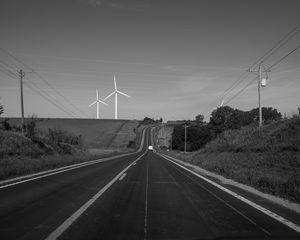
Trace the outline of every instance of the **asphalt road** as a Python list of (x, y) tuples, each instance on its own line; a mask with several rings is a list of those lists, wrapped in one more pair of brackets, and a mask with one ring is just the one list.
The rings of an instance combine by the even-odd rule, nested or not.
[(150, 134), (148, 129), (142, 152), (87, 166), (4, 188), (0, 188), (0, 239), (125, 239), (300, 239), (300, 234), (256, 209), (167, 160), (153, 152), (147, 151), (147, 147), (150, 143)]

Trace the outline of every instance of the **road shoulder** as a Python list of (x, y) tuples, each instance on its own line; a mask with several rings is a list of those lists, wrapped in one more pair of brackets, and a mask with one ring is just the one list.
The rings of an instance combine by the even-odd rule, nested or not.
[(293, 203), (287, 200), (264, 193), (261, 192), (251, 187), (237, 182), (231, 179), (228, 179), (224, 177), (208, 171), (197, 166), (169, 156), (164, 154), (161, 154), (164, 156), (191, 170), (220, 185), (255, 203), (277, 214), (298, 225), (300, 225), (300, 204)]

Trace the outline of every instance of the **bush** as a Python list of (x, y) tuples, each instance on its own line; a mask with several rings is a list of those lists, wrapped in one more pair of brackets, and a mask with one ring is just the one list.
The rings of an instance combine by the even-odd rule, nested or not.
[(5, 131), (0, 131), (0, 158), (3, 158), (9, 156), (23, 156), (38, 157), (44, 154), (44, 150), (40, 148), (28, 138), (21, 135), (21, 134)]
[(135, 149), (136, 147), (136, 142), (132, 140), (130, 140), (127, 146), (127, 148), (130, 148)]
[[(187, 151), (194, 151), (198, 150), (204, 145), (211, 140), (211, 132), (208, 126), (206, 125), (201, 125), (198, 124), (194, 125), (190, 125), (187, 129), (186, 143), (187, 145)], [(172, 149), (176, 149), (182, 151), (184, 150), (185, 140), (185, 130), (183, 125), (177, 125), (176, 127), (175, 125), (172, 135)]]
[(3, 105), (0, 104), (0, 115), (4, 113), (4, 110)]
[(71, 154), (75, 152), (76, 151), (74, 147), (74, 146), (82, 148), (82, 137), (81, 135), (77, 136), (70, 133), (69, 132), (57, 129), (50, 129), (49, 127), (47, 136), (45, 141), (49, 144), (58, 152), (64, 154)]
[(37, 131), (36, 127), (36, 123), (35, 119), (32, 118), (30, 121), (25, 124), (25, 136), (31, 139), (32, 140), (34, 140), (36, 137)]
[(12, 129), (8, 121), (8, 119), (4, 119), (1, 123), (2, 125), (2, 129), (7, 131), (12, 130)]

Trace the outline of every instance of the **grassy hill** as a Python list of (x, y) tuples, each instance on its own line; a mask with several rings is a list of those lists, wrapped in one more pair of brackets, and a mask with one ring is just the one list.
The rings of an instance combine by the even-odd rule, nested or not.
[[(83, 142), (83, 146), (87, 148), (105, 148), (109, 147), (116, 135), (126, 123), (131, 122), (128, 120), (122, 120), (100, 119), (65, 119), (61, 118), (53, 119), (44, 119), (36, 119), (37, 128), (44, 132), (48, 131), (48, 128), (68, 131), (70, 133), (77, 135), (81, 135)], [(10, 125), (20, 125), (20, 118), (10, 118), (8, 121)], [(29, 121), (30, 119), (25, 120)]]
[(140, 137), (143, 128), (138, 128), (139, 122), (127, 120), (106, 120), (84, 119), (26, 119), (26, 123), (35, 122), (34, 133), (28, 134), (28, 128), (24, 135), (14, 129), (19, 127), (21, 122), (19, 118), (12, 118), (7, 120), (10, 126), (16, 126), (9, 130), (0, 130), (0, 180), (15, 176), (21, 175), (71, 164), (116, 154), (123, 152), (133, 151), (138, 145), (137, 141)]
[(199, 151), (185, 154), (181, 152), (167, 152), (172, 156), (199, 166), (205, 169), (254, 187), (261, 191), (278, 196), (300, 203), (300, 117), (293, 117), (295, 118), (277, 121), (262, 127), (260, 132), (256, 126), (246, 126), (239, 130), (230, 130), (225, 132), (207, 144)]

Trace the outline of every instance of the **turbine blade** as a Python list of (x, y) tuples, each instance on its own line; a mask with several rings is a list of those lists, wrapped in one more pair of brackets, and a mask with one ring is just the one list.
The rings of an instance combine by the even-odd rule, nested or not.
[(96, 88), (96, 99), (99, 100), (98, 88), (97, 90)]
[(116, 92), (129, 98), (130, 98), (130, 96), (122, 92), (118, 91)]
[(104, 101), (109, 98), (114, 94), (115, 94), (115, 91), (110, 94), (105, 98), (102, 100)]
[(117, 91), (117, 88), (115, 74), (114, 76), (114, 83), (115, 91)]
[(103, 101), (99, 100), (98, 101), (98, 102), (104, 104), (105, 105), (109, 105)]
[(98, 102), (96, 101), (95, 101), (88, 106), (90, 107)]

